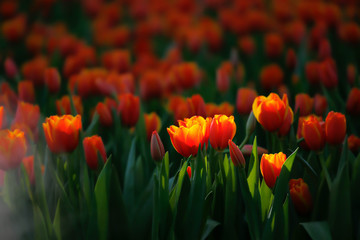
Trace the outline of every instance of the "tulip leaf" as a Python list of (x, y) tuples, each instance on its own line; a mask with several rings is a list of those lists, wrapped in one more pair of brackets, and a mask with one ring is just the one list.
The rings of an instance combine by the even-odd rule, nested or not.
[(60, 207), (60, 201), (61, 201), (59, 198), (57, 205), (55, 213), (55, 215), (53, 223), (54, 232), (57, 239), (62, 239), (61, 236), (61, 224)]
[[(225, 195), (225, 205), (223, 231), (223, 238), (226, 239), (237, 239), (235, 226), (236, 218), (236, 211), (234, 211), (234, 207), (235, 207), (237, 202), (236, 199), (237, 194), (236, 193), (236, 182), (235, 167), (234, 165), (229, 163), (229, 171), (226, 178)], [(226, 155), (224, 161), (225, 162), (230, 162)]]
[(94, 192), (95, 192), (96, 205), (97, 209), (97, 219), (99, 234), (99, 239), (107, 239), (108, 237), (109, 209), (109, 188), (112, 169), (111, 166), (112, 166), (111, 159), (108, 159), (98, 178), (96, 183)]
[(220, 225), (220, 223), (216, 221), (211, 219), (207, 219), (205, 226), (205, 228), (202, 234), (201, 239), (202, 240), (208, 239), (207, 238), (214, 229), (219, 225)]
[(318, 222), (308, 222), (300, 223), (300, 225), (302, 225), (310, 237), (314, 240), (320, 240), (327, 239), (331, 240), (332, 238), (330, 231), (330, 228), (328, 222), (324, 221)]
[(51, 238), (48, 235), (48, 233), (44, 217), (38, 205), (33, 205), (33, 210), (35, 226), (35, 236), (34, 234), (35, 239), (46, 240)]
[(124, 192), (123, 192), (126, 208), (130, 208), (133, 204), (135, 200), (135, 181), (136, 173), (135, 175), (136, 155), (135, 157), (136, 151), (135, 153), (136, 147), (136, 138), (134, 138), (131, 145), (129, 153), (125, 172), (124, 185)]
[(263, 238), (272, 238), (274, 233), (271, 229), (271, 225), (273, 221), (274, 215), (279, 211), (283, 204), (286, 196), (289, 190), (288, 187), (288, 183), (290, 179), (290, 176), (292, 168), (298, 149), (298, 147), (286, 160), (282, 167), (279, 177), (277, 179), (274, 191), (274, 198), (270, 215), (266, 223)]
[(249, 167), (249, 171), (247, 180), (249, 185), (249, 189), (253, 198), (259, 199), (259, 190), (260, 172), (259, 168), (260, 168), (259, 160), (257, 150), (257, 141), (256, 136), (253, 143), (251, 158), (250, 156)]
[(180, 195), (184, 178), (185, 174), (187, 174), (186, 170), (187, 168), (187, 162), (185, 161), (182, 166), (179, 173), (176, 185), (175, 186), (174, 191), (172, 191), (170, 198), (170, 204), (173, 211), (176, 211), (177, 202), (178, 202)]
[(260, 192), (261, 200), (261, 218), (263, 222), (266, 218), (270, 207), (272, 198), (273, 198), (272, 191), (266, 184), (264, 180), (263, 180), (261, 184)]

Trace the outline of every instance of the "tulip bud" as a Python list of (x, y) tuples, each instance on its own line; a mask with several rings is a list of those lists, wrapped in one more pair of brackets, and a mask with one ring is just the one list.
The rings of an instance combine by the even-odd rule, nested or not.
[[(241, 150), (243, 154), (243, 155), (247, 156), (250, 156), (252, 153), (253, 145), (249, 144), (245, 144)], [(257, 151), (258, 155), (268, 154), (268, 150), (264, 148), (257, 146)]]
[(104, 145), (101, 137), (96, 135), (93, 136), (84, 138), (83, 141), (84, 152), (86, 161), (90, 169), (95, 170), (97, 170), (98, 166), (98, 152), (102, 158), (103, 162), (105, 163), (107, 159), (106, 157), (106, 153)]
[(105, 104), (101, 102), (99, 102), (96, 106), (96, 111), (99, 116), (100, 123), (105, 126), (108, 127), (112, 126), (113, 122), (113, 117), (111, 112), (110, 107)]
[(360, 113), (360, 89), (355, 87), (354, 88), (353, 87), (348, 95), (348, 97), (346, 105), (346, 110), (349, 114), (354, 115), (359, 115)]
[(13, 79), (17, 75), (18, 71), (18, 69), (14, 61), (10, 58), (6, 58), (5, 63), (4, 61), (4, 66), (5, 72), (7, 77)]
[(157, 132), (155, 131), (153, 131), (151, 138), (151, 147), (150, 145), (151, 155), (152, 157), (155, 162), (161, 162), (165, 154), (165, 152), (163, 144)]
[(246, 136), (250, 136), (255, 130), (256, 129), (256, 125), (257, 121), (252, 111), (251, 112), (248, 118), (246, 125)]
[(326, 140), (329, 144), (336, 145), (341, 144), (343, 141), (345, 137), (346, 133), (346, 119), (344, 115), (340, 113), (331, 111), (328, 114), (325, 121), (325, 126)]
[(299, 215), (304, 216), (308, 215), (311, 210), (312, 210), (312, 206), (313, 204), (311, 195), (308, 186), (301, 177), (298, 179), (291, 179), (289, 182), (289, 188), (290, 196), (295, 208)]
[(240, 165), (240, 167), (245, 167), (246, 163), (244, 157), (242, 153), (238, 147), (233, 141), (229, 139), (228, 143), (230, 152), (230, 156), (233, 163), (235, 167)]
[(333, 59), (329, 58), (320, 63), (319, 70), (319, 76), (320, 80), (325, 87), (329, 89), (331, 88), (335, 88), (338, 84), (338, 79), (336, 65)]
[(254, 100), (257, 96), (257, 92), (254, 90), (250, 88), (239, 88), (237, 92), (236, 105), (237, 111), (242, 115), (246, 115), (250, 113), (252, 109), (252, 105)]
[(223, 93), (227, 92), (228, 88), (229, 90), (230, 82), (230, 76), (229, 72), (225, 69), (223, 68), (219, 68), (216, 73), (216, 81), (218, 90)]
[(57, 93), (60, 89), (61, 79), (58, 70), (55, 68), (47, 68), (44, 72), (44, 76), (45, 84), (48, 88), (50, 93)]
[(189, 178), (190, 180), (192, 175), (192, 170), (190, 166), (188, 166), (186, 170), (188, 174)]
[(331, 47), (329, 41), (327, 39), (323, 39), (320, 43), (319, 45), (318, 54), (319, 59), (322, 60), (326, 59), (331, 57)]
[(35, 102), (35, 91), (34, 87), (33, 82), (26, 80), (25, 80), (18, 83), (18, 94), (19, 100), (26, 102), (32, 103)]

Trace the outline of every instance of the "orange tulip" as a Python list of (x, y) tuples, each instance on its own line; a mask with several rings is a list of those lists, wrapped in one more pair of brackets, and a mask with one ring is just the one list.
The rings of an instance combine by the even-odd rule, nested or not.
[(319, 94), (316, 94), (314, 97), (314, 110), (316, 115), (321, 116), (325, 113), (326, 110), (328, 105), (327, 100), (325, 97)]
[(134, 127), (136, 124), (138, 120), (140, 111), (140, 106), (139, 97), (134, 95), (130, 93), (126, 93), (118, 96), (120, 102), (117, 109), (117, 112), (120, 113), (121, 117), (122, 124), (128, 127)]
[(218, 114), (222, 114), (228, 116), (229, 116), (233, 115), (234, 109), (234, 108), (231, 104), (227, 102), (223, 102), (222, 104), (218, 105), (211, 103), (206, 104), (206, 115), (210, 117), (213, 117)]
[(58, 70), (55, 68), (47, 68), (44, 72), (44, 80), (45, 84), (49, 90), (50, 93), (57, 93), (60, 89), (61, 79)]
[(4, 107), (2, 106), (0, 106), (0, 130), (3, 126), (4, 118)]
[(99, 116), (100, 123), (105, 126), (108, 127), (112, 126), (113, 122), (113, 118), (112, 113), (110, 107), (105, 104), (101, 102), (99, 102), (96, 106), (96, 111)]
[(331, 58), (329, 58), (320, 63), (319, 68), (319, 78), (323, 85), (327, 88), (335, 88), (338, 84), (338, 79), (336, 65), (335, 61)]
[(257, 92), (254, 90), (250, 88), (239, 88), (237, 92), (236, 105), (237, 111), (242, 115), (249, 115), (252, 109), (252, 105), (254, 101), (257, 96)]
[(54, 153), (72, 152), (77, 147), (79, 140), (79, 132), (82, 128), (81, 116), (79, 115), (75, 116), (69, 115), (58, 116), (57, 115), (46, 118), (45, 123), (43, 123), (43, 128), (47, 144), (51, 151)]
[(199, 116), (194, 116), (190, 119), (186, 118), (184, 121), (178, 120), (179, 127), (173, 126), (175, 125), (170, 126), (167, 130), (170, 136), (171, 141), (176, 151), (182, 155), (183, 157), (196, 156), (199, 146), (203, 147), (203, 146), (207, 144), (209, 137), (209, 133), (211, 118), (204, 119), (203, 117)]
[(312, 209), (313, 202), (312, 199), (308, 186), (301, 177), (298, 179), (291, 179), (289, 182), (289, 188), (290, 196), (295, 208), (299, 215), (304, 216), (308, 215)]
[(34, 86), (32, 82), (27, 80), (25, 80), (18, 83), (18, 94), (19, 100), (32, 103), (35, 102), (35, 91)]
[(283, 82), (284, 74), (281, 68), (276, 64), (270, 64), (272, 65), (268, 65), (262, 68), (260, 75), (260, 80), (262, 88), (266, 90), (267, 91), (269, 91), (273, 89), (277, 89)]
[[(57, 114), (60, 116), (66, 114), (72, 114), (72, 110), (71, 105), (70, 98), (67, 94), (66, 96), (63, 96), (60, 100), (56, 100), (56, 104)], [(78, 96), (73, 95), (72, 98), (72, 100), (74, 104), (75, 109), (77, 113), (78, 114), (83, 115), (83, 107), (81, 98)]]
[(346, 120), (345, 116), (341, 113), (331, 111), (328, 114), (325, 121), (325, 127), (326, 139), (327, 143), (334, 145), (336, 145), (341, 144), (344, 140), (346, 133)]
[(107, 159), (106, 157), (106, 153), (104, 145), (101, 137), (97, 135), (94, 135), (90, 137), (85, 137), (83, 140), (83, 145), (85, 157), (87, 163), (90, 169), (95, 170), (97, 170), (98, 166), (98, 155), (99, 153), (101, 157), (104, 163), (105, 163)]
[(153, 131), (151, 137), (151, 146), (150, 144), (151, 155), (154, 161), (159, 162), (161, 162), (165, 154), (165, 152), (163, 144), (157, 132), (158, 131)]
[(281, 100), (278, 95), (274, 93), (270, 93), (268, 97), (262, 96), (257, 97), (254, 101), (253, 106), (252, 105), (254, 115), (259, 123), (268, 131), (270, 132), (279, 130), (284, 124), (288, 124), (290, 119), (290, 125), (293, 121), (293, 117), (290, 116), (293, 115), (292, 110), (289, 106), (286, 93)]
[(324, 122), (323, 122), (317, 117), (313, 115), (311, 115), (303, 121), (302, 128), (302, 136), (303, 136), (306, 143), (310, 150), (318, 151), (323, 149), (323, 148), (325, 144), (325, 135)]
[(233, 141), (229, 139), (228, 142), (228, 143), (230, 154), (231, 159), (234, 165), (234, 166), (238, 166), (245, 167), (246, 161), (245, 163), (245, 159), (242, 153), (238, 147)]
[(352, 115), (359, 115), (360, 113), (360, 89), (355, 87), (353, 88), (352, 88), (348, 96), (347, 102), (346, 104), (346, 108), (347, 112), (351, 114)]
[(18, 123), (27, 125), (33, 132), (37, 127), (40, 116), (40, 109), (38, 105), (35, 105), (19, 101), (15, 117), (13, 124), (14, 124)]
[(234, 121), (234, 117), (232, 116), (228, 117), (225, 115), (215, 115), (213, 119), (212, 120), (210, 127), (210, 143), (213, 148), (217, 150), (221, 150), (225, 149), (228, 145), (228, 140), (232, 140), (235, 135), (236, 131), (236, 125)]
[(311, 114), (313, 106), (314, 100), (308, 94), (304, 93), (299, 93), (301, 94), (297, 94), (295, 98), (295, 112), (299, 111), (299, 116), (306, 116), (310, 114)]
[(155, 131), (159, 132), (161, 128), (161, 121), (159, 117), (156, 112), (152, 112), (148, 114), (144, 113), (145, 127), (148, 141), (149, 139), (150, 141), (151, 136), (153, 132), (154, 131)]
[(27, 150), (27, 145), (24, 133), (16, 128), (14, 131), (12, 131), (5, 129), (0, 131), (0, 169), (5, 171), (16, 168), (20, 166), (21, 162), (25, 155)]
[(271, 154), (263, 154), (261, 159), (260, 168), (262, 174), (265, 182), (269, 188), (273, 188), (275, 185), (277, 177), (280, 175), (281, 169), (286, 160), (286, 156), (284, 153), (280, 152), (279, 153)]

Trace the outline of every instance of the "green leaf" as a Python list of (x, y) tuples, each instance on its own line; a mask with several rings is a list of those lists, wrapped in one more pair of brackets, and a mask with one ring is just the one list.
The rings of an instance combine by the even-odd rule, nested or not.
[(135, 200), (135, 179), (136, 175), (135, 174), (136, 158), (135, 153), (136, 155), (135, 149), (136, 151), (136, 138), (134, 138), (131, 145), (130, 151), (128, 157), (125, 173), (124, 186), (124, 192), (123, 192), (126, 208), (130, 208), (132, 207)]
[(54, 219), (53, 224), (54, 232), (57, 239), (62, 239), (61, 236), (61, 224), (60, 207), (60, 201), (59, 199), (57, 205)]
[(109, 213), (109, 204), (108, 206), (109, 198), (109, 186), (112, 169), (111, 166), (111, 158), (109, 158), (106, 162), (106, 163), (99, 176), (95, 186), (95, 190), (94, 190), (97, 209), (97, 220), (99, 232), (99, 238), (102, 239), (107, 239), (108, 237)]
[(259, 187), (260, 175), (259, 170), (260, 166), (259, 161), (257, 150), (257, 141), (256, 136), (253, 143), (252, 153), (250, 158), (249, 167), (249, 172), (247, 180), (248, 181), (249, 189), (253, 198), (259, 198)]
[(271, 206), (271, 201), (273, 198), (272, 191), (266, 184), (264, 180), (263, 180), (261, 184), (260, 194), (261, 198), (261, 216), (262, 222), (264, 222), (268, 214), (270, 206)]
[(214, 229), (219, 225), (220, 225), (220, 223), (216, 221), (211, 219), (207, 219), (205, 227), (205, 229), (202, 234), (201, 239), (203, 240), (207, 239), (207, 238)]
[(43, 215), (39, 207), (40, 206), (34, 205), (33, 206), (34, 219), (35, 233), (35, 239), (45, 240), (50, 239), (47, 233), (47, 229)]
[(229, 163), (230, 162), (226, 155), (225, 154), (224, 162), (228, 162), (229, 168), (229, 170), (226, 178), (225, 195), (225, 209), (224, 213), (223, 234), (223, 238), (226, 239), (237, 239), (235, 226), (236, 218), (236, 214), (235, 207), (237, 203), (236, 198), (237, 194), (236, 193), (236, 180), (235, 167), (234, 165)]
[(321, 240), (326, 239), (331, 240), (332, 238), (331, 234), (330, 233), (330, 228), (327, 222), (325, 221), (317, 222), (308, 222), (300, 223), (300, 225), (302, 225), (311, 238), (311, 239), (316, 240)]

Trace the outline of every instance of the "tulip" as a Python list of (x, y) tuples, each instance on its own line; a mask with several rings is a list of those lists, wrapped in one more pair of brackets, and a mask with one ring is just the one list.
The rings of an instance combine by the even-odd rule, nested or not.
[[(245, 144), (241, 150), (242, 154), (246, 156), (250, 156), (252, 153), (253, 145), (249, 144)], [(257, 151), (258, 155), (268, 154), (268, 150), (259, 146), (257, 146)]]
[(59, 116), (55, 115), (56, 116), (51, 116), (45, 120), (43, 124), (43, 128), (47, 144), (50, 149), (53, 153), (59, 153), (70, 152), (74, 151), (78, 144), (79, 140), (79, 132), (82, 128), (81, 116), (79, 115), (76, 116), (68, 115)]
[(188, 165), (186, 170), (188, 174), (189, 178), (190, 180), (192, 175), (192, 170), (190, 166), (189, 167)]
[(4, 107), (2, 106), (0, 106), (0, 130), (3, 126), (4, 120)]
[(99, 116), (100, 123), (105, 126), (108, 127), (112, 126), (113, 122), (113, 118), (111, 110), (107, 105), (101, 102), (99, 102), (96, 106), (96, 111)]
[(347, 80), (350, 85), (353, 86), (355, 82), (357, 73), (356, 69), (354, 65), (355, 64), (348, 64), (347, 69)]
[(148, 100), (156, 98), (161, 98), (163, 94), (163, 77), (161, 73), (160, 72), (152, 71), (147, 71), (140, 79), (140, 92), (141, 98), (145, 100), (145, 101)]
[(10, 58), (6, 58), (4, 62), (4, 69), (7, 77), (13, 79), (15, 78), (18, 73), (18, 69), (14, 61)]
[(284, 44), (281, 35), (274, 33), (270, 33), (265, 35), (265, 40), (264, 38), (265, 44), (265, 51), (266, 55), (270, 58), (274, 58), (279, 57), (282, 53)]
[(295, 111), (296, 113), (299, 109), (299, 116), (306, 116), (310, 114), (311, 114), (313, 106), (314, 100), (309, 95), (305, 93), (300, 93), (302, 94), (297, 94), (295, 98)]
[(324, 39), (320, 42), (318, 52), (318, 57), (320, 60), (324, 60), (331, 57), (331, 46), (328, 40), (326, 39)]
[[(268, 131), (272, 132), (277, 131), (285, 124), (287, 125), (292, 123), (293, 119), (292, 114), (293, 116), (292, 110), (288, 104), (287, 96), (285, 93), (282, 99), (275, 93), (270, 93), (268, 97), (262, 96), (257, 97), (254, 101), (253, 106), (252, 105), (254, 115), (259, 123)], [(281, 132), (286, 132), (285, 129)]]
[(284, 74), (281, 68), (276, 64), (273, 64), (263, 67), (260, 74), (260, 79), (261, 85), (264, 90), (269, 91), (273, 89), (277, 89), (283, 82)]
[(248, 36), (243, 36), (245, 37), (241, 37), (238, 41), (238, 44), (240, 48), (240, 49), (245, 55), (250, 56), (254, 54), (256, 47), (255, 43), (252, 37)]
[(327, 100), (325, 97), (319, 94), (316, 94), (314, 97), (314, 110), (316, 115), (321, 116), (325, 113), (326, 110), (328, 105)]
[(44, 80), (45, 84), (49, 90), (50, 93), (57, 93), (60, 89), (61, 79), (58, 70), (55, 68), (47, 68), (44, 73)]
[(305, 66), (305, 72), (306, 78), (311, 85), (316, 85), (320, 83), (319, 72), (319, 63), (314, 61), (309, 61), (311, 62), (307, 62)]
[(296, 66), (297, 62), (296, 54), (294, 50), (293, 49), (289, 49), (287, 52), (286, 57), (286, 64), (287, 68), (291, 69), (289, 70), (294, 70)]
[(130, 93), (126, 93), (118, 96), (120, 102), (117, 108), (117, 112), (120, 113), (121, 117), (122, 124), (128, 127), (134, 127), (136, 124), (139, 118), (140, 110), (140, 106), (139, 97), (135, 96), (134, 95)]
[(105, 163), (107, 159), (106, 157), (106, 153), (104, 145), (101, 137), (96, 135), (89, 137), (85, 137), (83, 140), (83, 145), (85, 156), (86, 161), (89, 168), (93, 170), (97, 170), (98, 166), (98, 155), (99, 153), (101, 157), (104, 163)]
[[(60, 116), (66, 114), (71, 114), (73, 113), (71, 105), (70, 98), (67, 94), (66, 96), (63, 96), (60, 100), (56, 100), (56, 104), (57, 114)], [(72, 98), (73, 103), (77, 114), (83, 115), (83, 106), (81, 98), (78, 96), (73, 95)]]
[(227, 92), (230, 86), (230, 73), (227, 69), (223, 68), (218, 68), (216, 74), (216, 82), (218, 91), (223, 93)]
[(39, 119), (40, 119), (40, 109), (38, 105), (34, 105), (32, 104), (19, 101), (15, 117), (13, 124), (18, 123), (24, 124), (28, 126), (31, 130), (35, 130), (37, 128)]
[(180, 88), (185, 90), (186, 89), (190, 89), (199, 84), (201, 80), (201, 75), (200, 70), (197, 64), (193, 62), (186, 62), (175, 65), (171, 70), (171, 71), (174, 75), (176, 83), (179, 84)]
[(209, 132), (211, 120), (210, 118), (205, 119), (200, 116), (194, 116), (189, 119), (184, 119), (184, 121), (178, 120), (179, 128), (173, 125), (166, 129), (169, 133), (172, 144), (177, 152), (183, 156), (183, 157), (196, 156), (200, 145), (202, 147), (207, 144), (209, 137)]
[(158, 115), (154, 112), (153, 112), (149, 114), (144, 114), (145, 127), (146, 131), (147, 138), (149, 141), (152, 135), (153, 131), (159, 132), (161, 127), (161, 121)]
[(27, 80), (25, 80), (18, 83), (18, 94), (19, 100), (26, 102), (30, 102), (31, 103), (35, 102), (35, 91), (34, 86), (32, 82)]
[(45, 57), (41, 56), (39, 56), (23, 64), (21, 69), (25, 79), (29, 80), (34, 83), (33, 84), (37, 86), (45, 84), (44, 83), (44, 72), (48, 66), (48, 61)]
[(306, 143), (310, 150), (318, 151), (323, 149), (323, 148), (325, 144), (325, 134), (324, 123), (320, 119), (313, 115), (311, 115), (303, 121), (302, 130), (302, 136), (303, 136)]
[(234, 108), (231, 104), (227, 102), (223, 102), (222, 104), (218, 105), (211, 103), (206, 104), (206, 115), (210, 117), (214, 117), (215, 115), (222, 114), (228, 116), (229, 116), (233, 115), (234, 109)]
[(352, 135), (349, 136), (347, 140), (348, 144), (348, 148), (354, 153), (357, 153), (359, 151), (360, 145), (360, 138), (352, 134)]
[(5, 171), (19, 167), (27, 151), (27, 145), (24, 133), (18, 129), (12, 131), (5, 129), (0, 131), (0, 169)]
[(151, 146), (150, 144), (151, 155), (154, 161), (157, 162), (161, 162), (165, 154), (165, 152), (164, 147), (159, 135), (158, 135), (157, 131), (153, 131), (151, 137)]
[(307, 216), (310, 212), (312, 209), (313, 204), (312, 197), (309, 190), (308, 186), (301, 177), (298, 179), (291, 179), (289, 182), (289, 188), (290, 196), (295, 208), (299, 215), (303, 216)]
[(282, 126), (279, 128), (278, 133), (279, 136), (286, 136), (289, 132), (292, 124), (294, 120), (294, 115), (292, 110), (289, 106), (288, 111), (287, 115), (286, 113), (285, 115)]
[(238, 166), (245, 167), (246, 163), (244, 157), (242, 153), (238, 147), (233, 141), (229, 139), (228, 142), (228, 143), (230, 154), (231, 159), (234, 165), (234, 166)]
[(338, 84), (338, 80), (337, 73), (336, 65), (333, 59), (331, 58), (329, 58), (320, 63), (319, 70), (319, 76), (320, 80), (325, 87), (329, 89), (331, 88), (335, 88)]
[(130, 68), (130, 52), (126, 50), (114, 50), (107, 52), (102, 55), (102, 61), (103, 67), (104, 65), (106, 69), (115, 71), (119, 73), (123, 73), (128, 71)]
[(280, 175), (281, 169), (286, 160), (286, 156), (284, 153), (280, 152), (279, 153), (271, 154), (263, 154), (261, 159), (260, 168), (262, 174), (265, 182), (266, 184), (269, 188), (273, 188), (275, 185), (277, 177)]
[(35, 181), (34, 168), (34, 156), (33, 155), (23, 158), (22, 162), (27, 173), (29, 180), (30, 184), (34, 185)]
[(355, 87), (353, 88), (352, 88), (348, 96), (347, 102), (346, 105), (346, 110), (349, 114), (354, 115), (359, 115), (360, 113), (360, 89)]
[(332, 145), (336, 145), (340, 144), (344, 141), (346, 133), (346, 119), (344, 115), (340, 113), (331, 111), (332, 112), (329, 112), (326, 118), (325, 123), (326, 142)]
[(228, 141), (233, 139), (235, 135), (236, 131), (236, 125), (234, 121), (234, 117), (232, 116), (228, 117), (225, 115), (215, 115), (213, 119), (212, 120), (210, 127), (210, 138), (209, 136), (211, 146), (215, 149), (217, 150), (221, 150), (225, 149), (228, 145)]
[(237, 92), (236, 104), (236, 108), (239, 114), (244, 115), (249, 115), (252, 109), (252, 105), (257, 95), (256, 91), (250, 88), (239, 88)]
[(195, 115), (204, 117), (205, 119), (206, 115), (206, 110), (205, 103), (201, 95), (200, 94), (196, 94), (191, 97), (192, 98), (187, 98), (187, 102), (190, 115), (189, 117), (195, 116)]

